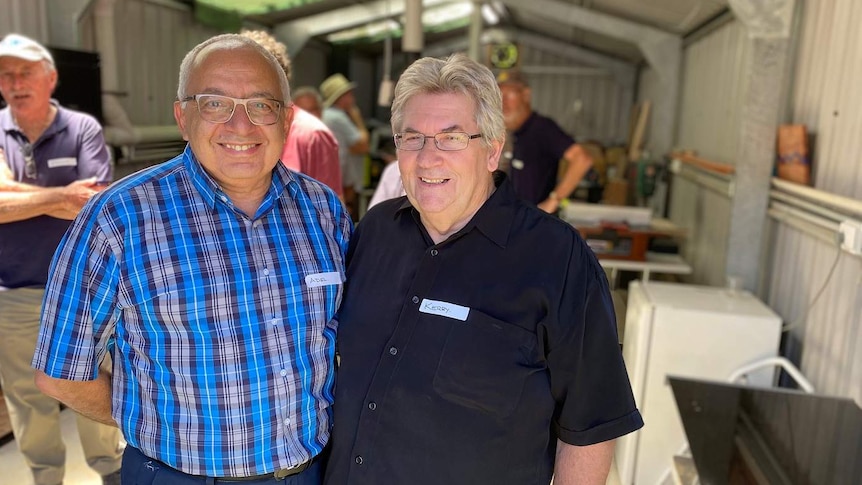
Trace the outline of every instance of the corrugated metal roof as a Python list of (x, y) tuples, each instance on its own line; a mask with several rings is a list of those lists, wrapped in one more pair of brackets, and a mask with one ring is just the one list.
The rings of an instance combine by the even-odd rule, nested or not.
[[(678, 35), (684, 35), (728, 8), (728, 0), (587, 0), (555, 0), (560, 6), (579, 7)], [(282, 23), (326, 12), (339, 11), (360, 5), (376, 6), (387, 5), (402, 7), (405, 0), (186, 0), (209, 9), (217, 9), (226, 13), (222, 15), (205, 15), (212, 22), (222, 22), (224, 27), (236, 20), (231, 17), (230, 11), (248, 21), (273, 28)], [(634, 44), (609, 33), (590, 32), (573, 27), (564, 19), (557, 20), (537, 16), (518, 6), (518, 2), (503, 2), (488, 1), (487, 4), (502, 12), (500, 26), (516, 28), (539, 34), (632, 62), (642, 61), (642, 55)], [(336, 26), (325, 35), (332, 35), (344, 30), (356, 28), (356, 23), (345, 14), (343, 27)], [(465, 30), (463, 23), (452, 23), (442, 28), (457, 31)], [(362, 37), (362, 43), (379, 42), (384, 35)], [(473, 3), (469, 0), (453, 0), (448, 2), (448, 8), (464, 3)], [(400, 15), (394, 15), (394, 20), (401, 21)], [(434, 30), (439, 33), (441, 26), (436, 26)], [(401, 33), (397, 31), (392, 34), (396, 37)]]

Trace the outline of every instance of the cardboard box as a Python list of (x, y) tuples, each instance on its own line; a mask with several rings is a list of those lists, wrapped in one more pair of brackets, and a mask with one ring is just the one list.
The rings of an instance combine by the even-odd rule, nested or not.
[(617, 205), (622, 206), (627, 205), (628, 199), (628, 183), (625, 179), (619, 178), (613, 178), (608, 180), (608, 182), (604, 189), (602, 204), (613, 205)]

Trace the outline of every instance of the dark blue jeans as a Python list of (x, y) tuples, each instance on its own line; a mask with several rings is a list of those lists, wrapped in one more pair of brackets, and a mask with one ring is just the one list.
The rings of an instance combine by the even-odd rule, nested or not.
[(196, 485), (200, 484), (211, 485), (221, 484), (246, 485), (322, 485), (322, 466), (320, 460), (316, 460), (311, 466), (302, 472), (279, 480), (272, 478), (244, 481), (231, 481), (218, 478), (189, 475), (172, 468), (158, 461), (148, 457), (132, 446), (126, 446), (122, 461), (121, 476), (122, 485)]

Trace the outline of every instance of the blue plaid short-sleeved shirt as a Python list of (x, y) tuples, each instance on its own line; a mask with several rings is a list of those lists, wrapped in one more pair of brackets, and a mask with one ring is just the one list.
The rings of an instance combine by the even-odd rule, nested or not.
[(188, 147), (181, 156), (128, 177), (93, 198), (67, 232), (54, 259), (44, 302), (41, 334), (32, 365), (52, 377), (73, 380), (94, 380), (102, 357), (110, 350), (114, 358), (112, 413), (129, 443), (149, 456), (191, 475), (244, 476), (261, 474), (303, 463), (321, 451), (329, 437), (334, 375), (335, 314), (341, 300), (344, 277), (344, 257), (352, 225), (335, 194), (321, 183), (276, 164), (270, 189), (253, 218), (241, 213), (203, 170)]

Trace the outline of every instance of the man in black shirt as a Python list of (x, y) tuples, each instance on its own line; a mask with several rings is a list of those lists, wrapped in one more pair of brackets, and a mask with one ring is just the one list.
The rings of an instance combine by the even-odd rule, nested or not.
[(445, 60), (425, 58), (414, 63), (401, 76), (396, 87), (391, 119), (406, 196), (383, 202), (366, 214), (350, 243), (345, 294), (340, 313), (338, 341), (341, 364), (337, 376), (332, 451), (326, 474), (326, 484), (505, 484), (520, 485), (548, 483), (554, 473), (556, 485), (576, 483), (604, 484), (610, 467), (614, 439), (644, 425), (635, 405), (619, 349), (611, 298), (604, 273), (590, 250), (571, 226), (516, 198), (510, 183), (496, 170), (505, 138), (499, 89), (490, 70), (458, 53)]

